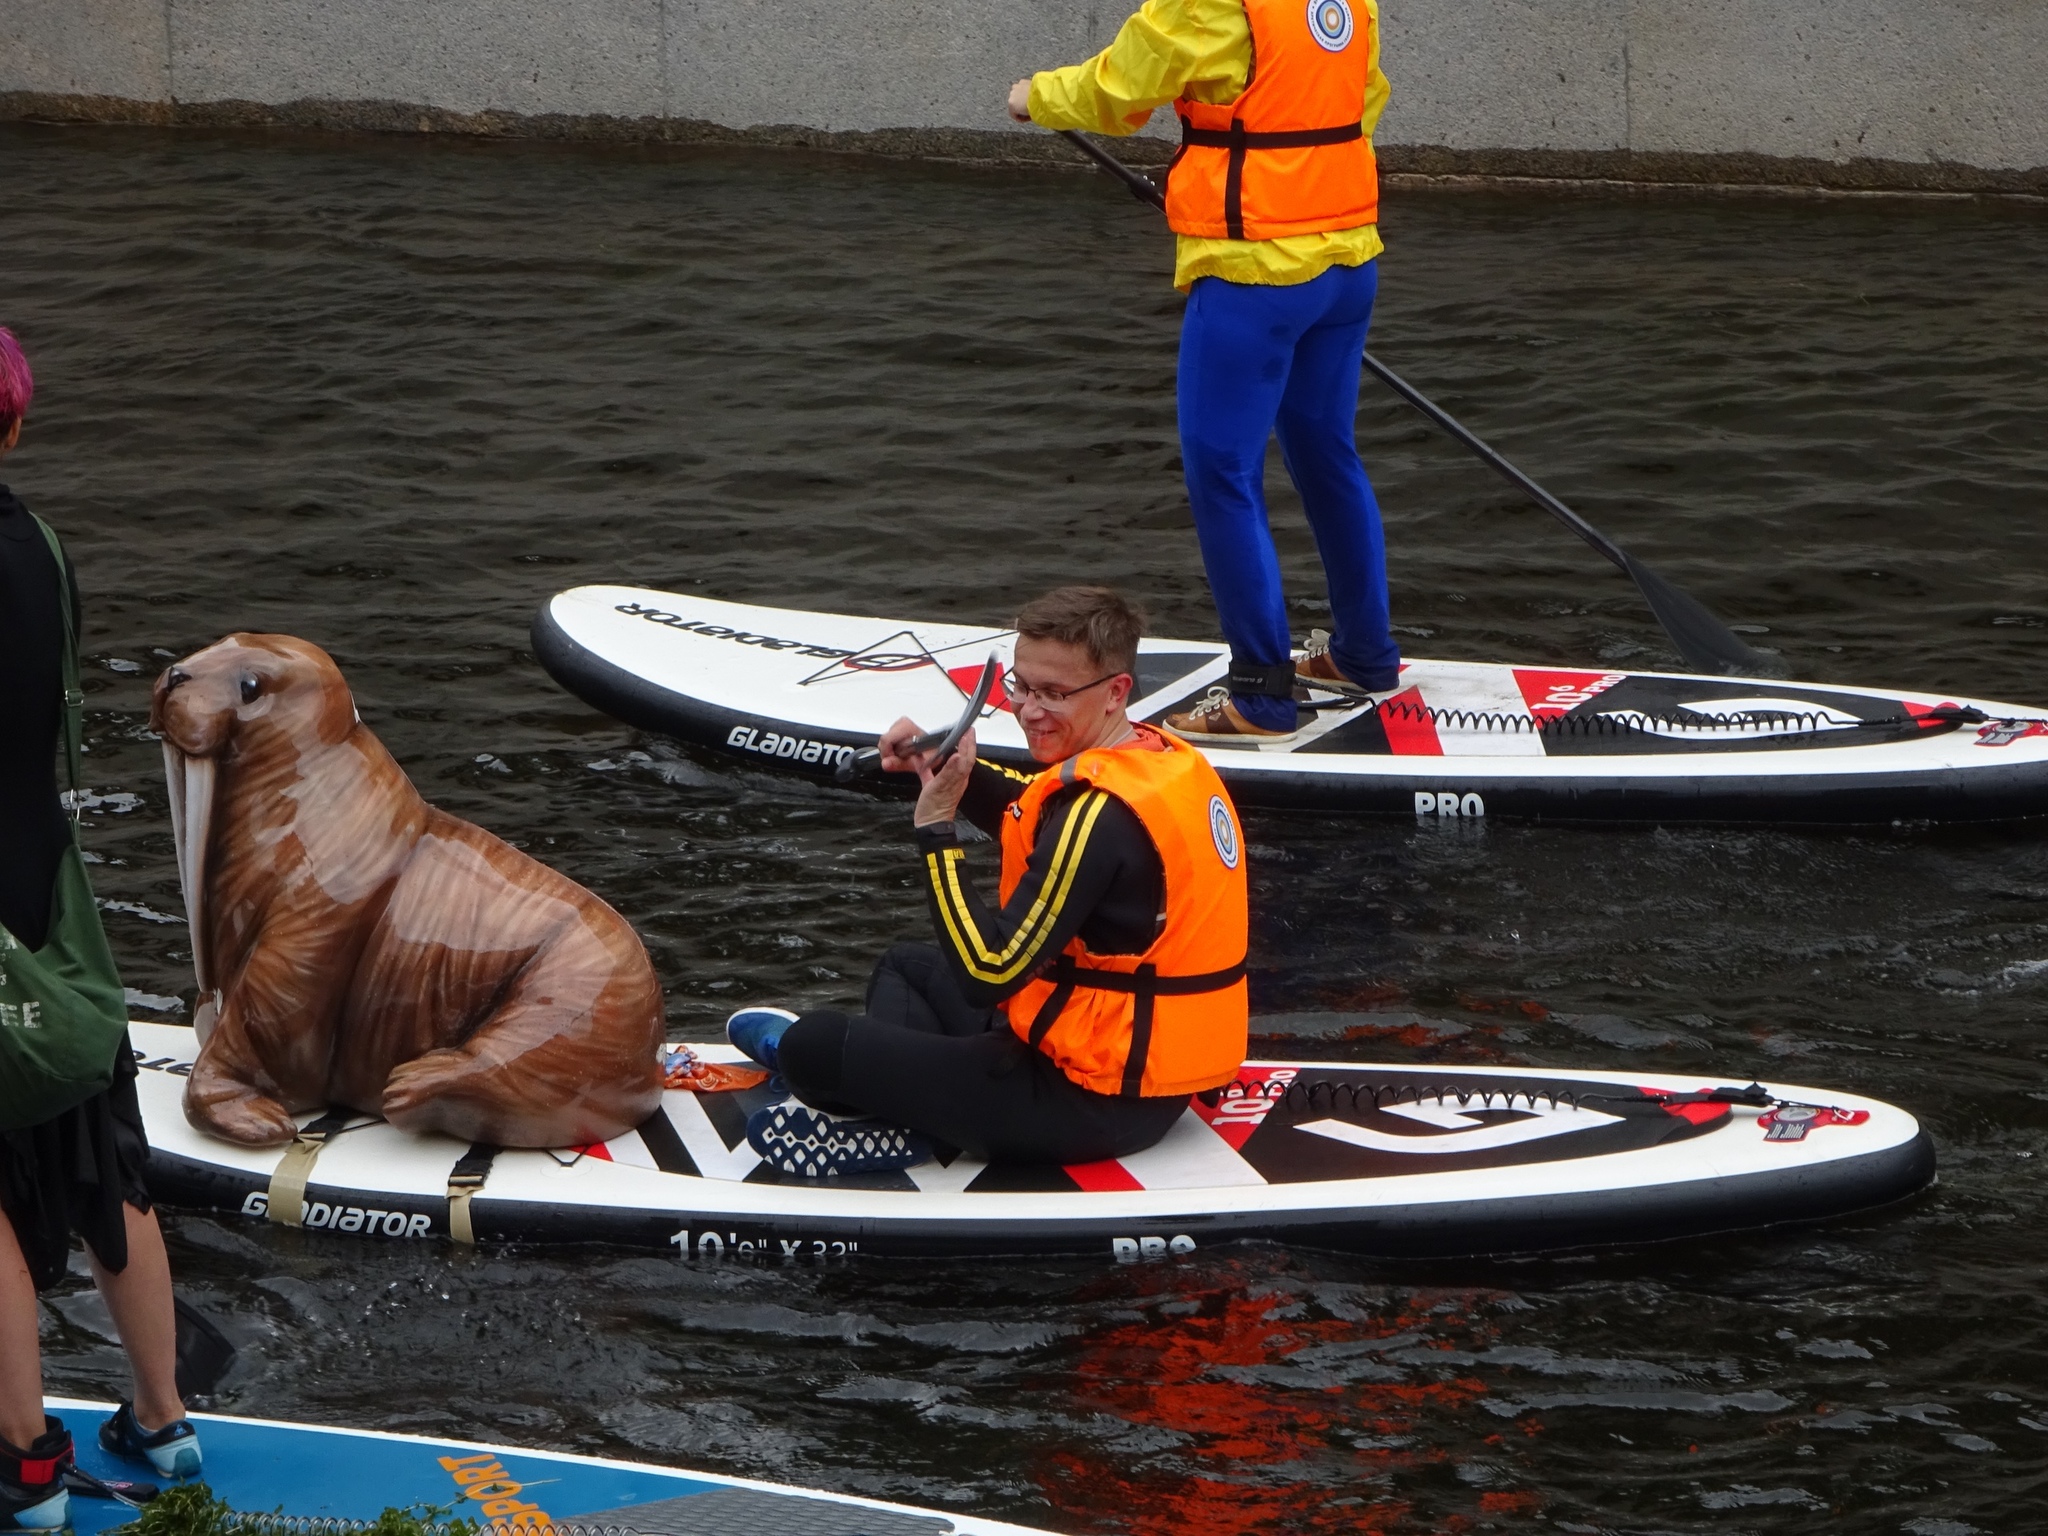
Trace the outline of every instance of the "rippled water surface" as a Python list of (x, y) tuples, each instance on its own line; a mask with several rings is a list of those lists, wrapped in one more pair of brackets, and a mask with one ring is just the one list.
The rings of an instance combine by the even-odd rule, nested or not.
[[(429, 794), (588, 882), (633, 919), (657, 956), (676, 1036), (704, 1039), (739, 999), (849, 1003), (873, 954), (922, 924), (902, 804), (781, 781), (636, 738), (555, 690), (525, 649), (531, 613), (557, 587), (612, 578), (792, 606), (998, 620), (1031, 591), (1085, 572), (1144, 593), (1163, 633), (1215, 633), (1179, 483), (1170, 385), (1178, 308), (1153, 216), (1097, 179), (774, 154), (646, 154), (382, 141), (277, 142), (0, 128), (0, 315), (30, 347), (41, 384), (26, 443), (3, 477), (68, 535), (85, 591), (99, 892), (142, 1015), (176, 1019), (191, 984), (147, 686), (166, 661), (235, 628), (293, 631), (334, 652), (371, 723)], [(180, 1274), (244, 1345), (221, 1408), (631, 1455), (993, 1513), (1066, 1531), (2020, 1532), (2038, 1528), (2048, 1416), (2041, 1154), (2048, 1150), (2048, 842), (2031, 832), (1431, 828), (1271, 815), (1253, 819), (1255, 1008), (1345, 1014), (1378, 1058), (1756, 1073), (1897, 1099), (1933, 1128), (1942, 1183), (1907, 1206), (1819, 1229), (1548, 1261), (1390, 1265), (1249, 1246), (1152, 1266), (867, 1262), (843, 1269), (691, 1267), (658, 1257), (574, 1250), (468, 1254), (173, 1216)], [(1633, 548), (1810, 676), (2048, 703), (2048, 227), (2039, 212), (1893, 203), (1600, 202), (1392, 195), (1376, 349)], [(1625, 582), (1370, 388), (1360, 428), (1388, 514), (1397, 620), (1416, 655), (1649, 664), (1672, 660)], [(74, 1290), (45, 1316), (53, 1388), (110, 1394), (122, 1372), (89, 1300)], [(1276, 476), (1276, 522), (1300, 630), (1322, 616), (1312, 546)]]

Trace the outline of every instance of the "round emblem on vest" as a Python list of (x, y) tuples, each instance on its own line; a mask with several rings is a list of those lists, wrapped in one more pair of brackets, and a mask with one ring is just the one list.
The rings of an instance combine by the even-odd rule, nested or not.
[(1236, 870), (1239, 860), (1238, 834), (1229, 807), (1221, 796), (1212, 796), (1209, 806), (1209, 817), (1213, 841), (1222, 862), (1227, 869)]
[(1346, 0), (1309, 0), (1307, 14), (1311, 33), (1317, 43), (1327, 51), (1339, 52), (1346, 48), (1352, 39), (1354, 31), (1353, 15)]

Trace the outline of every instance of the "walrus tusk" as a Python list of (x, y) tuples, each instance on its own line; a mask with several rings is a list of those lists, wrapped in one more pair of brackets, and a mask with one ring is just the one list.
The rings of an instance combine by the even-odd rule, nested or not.
[(206, 940), (205, 879), (216, 783), (216, 766), (211, 758), (189, 758), (167, 739), (163, 746), (180, 883), (187, 913), (195, 976), (200, 994), (195, 1020), (202, 1045), (213, 1021), (213, 994)]

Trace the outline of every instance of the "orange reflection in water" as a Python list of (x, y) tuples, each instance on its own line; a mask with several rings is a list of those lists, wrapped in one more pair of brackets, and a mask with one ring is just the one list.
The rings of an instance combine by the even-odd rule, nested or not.
[[(1146, 1266), (1143, 1296), (1118, 1300), (1144, 1308), (1146, 1318), (1110, 1325), (1084, 1338), (1070, 1391), (1078, 1409), (1112, 1416), (1137, 1430), (1140, 1446), (1119, 1456), (1111, 1447), (1057, 1450), (1040, 1464), (1045, 1495), (1074, 1525), (1156, 1536), (1193, 1532), (1397, 1532), (1417, 1529), (1408, 1501), (1386, 1492), (1387, 1473), (1448, 1459), (1445, 1450), (1430, 1444), (1429, 1421), (1462, 1411), (1488, 1391), (1485, 1383), (1469, 1375), (1404, 1363), (1408, 1380), (1376, 1380), (1371, 1352), (1339, 1349), (1379, 1338), (1402, 1350), (1482, 1348), (1493, 1332), (1470, 1311), (1493, 1292), (1391, 1293), (1372, 1316), (1361, 1319), (1327, 1316), (1310, 1291), (1243, 1263)], [(1475, 1496), (1477, 1517), (1531, 1513), (1537, 1502), (1533, 1493), (1493, 1492)], [(1432, 1531), (1469, 1530), (1473, 1521), (1456, 1515), (1429, 1521)], [(1144, 1430), (1162, 1431), (1173, 1443), (1155, 1448), (1142, 1444)]]

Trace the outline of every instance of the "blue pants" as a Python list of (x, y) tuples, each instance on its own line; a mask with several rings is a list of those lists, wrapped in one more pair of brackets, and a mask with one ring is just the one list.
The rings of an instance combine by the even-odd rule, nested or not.
[[(1234, 661), (1253, 667), (1287, 663), (1292, 642), (1280, 573), (1268, 522), (1263, 482), (1268, 438), (1277, 432), (1287, 470), (1302, 498), (1324, 566), (1332, 612), (1332, 657), (1345, 676), (1364, 687), (1390, 686), (1400, 657), (1390, 629), (1383, 537), (1378, 507), (1355, 445), (1355, 422), (1362, 356), (1377, 283), (1377, 263), (1332, 267), (1311, 282), (1290, 286), (1247, 285), (1204, 276), (1193, 284), (1186, 307), (1178, 366), (1178, 414), (1186, 481), (1208, 577)], [(1287, 699), (1240, 694), (1233, 701), (1254, 725), (1292, 729), (1296, 709)]]

